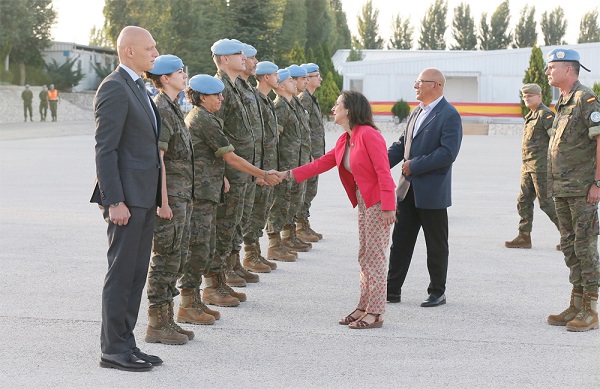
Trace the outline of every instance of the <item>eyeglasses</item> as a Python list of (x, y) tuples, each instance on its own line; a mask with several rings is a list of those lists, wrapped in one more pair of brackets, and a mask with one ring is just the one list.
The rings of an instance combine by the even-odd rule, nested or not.
[(320, 73), (315, 74), (317, 75), (312, 75), (306, 76), (309, 78), (320, 77)]
[(207, 94), (210, 96), (215, 96), (219, 98), (222, 98), (223, 97), (222, 93), (216, 93), (212, 94)]
[(416, 81), (415, 79), (414, 85), (416, 85), (420, 87), (422, 84), (427, 82), (436, 83), (437, 85), (437, 81), (431, 80), (427, 80), (417, 79)]

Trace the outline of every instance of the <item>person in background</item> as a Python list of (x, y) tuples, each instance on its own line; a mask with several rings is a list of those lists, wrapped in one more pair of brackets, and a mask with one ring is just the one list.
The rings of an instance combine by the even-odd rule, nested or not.
[(53, 122), (57, 122), (57, 109), (59, 101), (59, 96), (58, 91), (59, 90), (55, 89), (54, 84), (50, 84), (50, 88), (48, 91), (48, 97), (49, 105)]
[(41, 90), (39, 94), (40, 103), (39, 106), (39, 112), (41, 117), (41, 121), (45, 121), (47, 116), (48, 106), (48, 90), (46, 85), (43, 85)]
[(24, 113), (24, 120), (26, 123), (28, 114), (29, 113), (30, 122), (31, 121), (33, 121), (32, 116), (32, 108), (33, 94), (31, 90), (30, 91), (30, 86), (29, 84), (25, 84), (25, 90), (21, 93), (21, 97), (23, 101)]

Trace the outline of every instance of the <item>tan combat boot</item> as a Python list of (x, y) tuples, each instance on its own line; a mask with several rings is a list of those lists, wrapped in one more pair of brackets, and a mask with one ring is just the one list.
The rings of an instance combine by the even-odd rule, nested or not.
[(226, 292), (231, 296), (237, 299), (241, 302), (246, 302), (247, 298), (246, 294), (241, 292), (236, 292), (233, 288), (226, 284), (225, 280), (225, 276), (224, 273), (218, 273), (219, 280), (219, 284), (225, 292)]
[(199, 291), (198, 289), (181, 289), (181, 300), (178, 311), (177, 318), (177, 322), (204, 325), (212, 325), (215, 321), (214, 317), (203, 310), (199, 304), (200, 300)]
[(219, 275), (223, 275), (223, 273), (210, 272), (204, 275), (206, 285), (203, 291), (202, 300), (207, 304), (215, 305), (223, 307), (234, 307), (240, 305), (240, 300), (230, 295), (224, 287), (225, 283), (220, 281)]
[(274, 262), (270, 261), (264, 257), (262, 256), (260, 244), (258, 242), (255, 247), (257, 251), (260, 261), (268, 266), (273, 270), (277, 269), (277, 264)]
[(306, 222), (306, 228), (311, 234), (316, 236), (321, 240), (323, 239), (323, 235), (322, 234), (315, 231), (314, 231), (310, 225), (309, 219), (307, 217)]
[(568, 322), (574, 319), (582, 308), (582, 298), (583, 290), (573, 288), (571, 295), (570, 304), (568, 308), (559, 314), (553, 315), (548, 316), (547, 321), (549, 324), (559, 326), (566, 326)]
[(186, 330), (179, 326), (174, 320), (174, 304), (171, 300), (168, 304), (168, 309), (167, 316), (169, 320), (169, 323), (178, 333), (186, 335), (188, 338), (188, 340), (193, 340), (195, 336), (194, 332), (189, 330)]
[(504, 245), (508, 248), (521, 248), (530, 249), (532, 246), (531, 241), (531, 237), (529, 232), (522, 232), (520, 231), (517, 237), (511, 241), (506, 241)]
[(216, 319), (214, 320), (220, 320), (220, 312), (215, 310), (211, 309), (205, 305), (202, 301), (198, 301), (198, 305), (203, 311), (212, 316)]
[(239, 251), (233, 251), (230, 255), (235, 257), (231, 260), (233, 264), (233, 269), (235, 273), (246, 281), (246, 283), (257, 283), (261, 280), (258, 275), (250, 272), (245, 268), (241, 265), (240, 260)]
[(303, 218), (298, 218), (296, 222), (296, 233), (299, 238), (303, 241), (308, 242), (317, 242), (321, 239), (311, 230), (308, 224), (308, 220)]
[(145, 341), (149, 343), (161, 343), (169, 345), (181, 345), (188, 342), (188, 336), (178, 333), (174, 328), (170, 326), (167, 316), (167, 306), (166, 304), (157, 308), (149, 308), (148, 313), (148, 317), (149, 321), (145, 337)]
[(275, 260), (285, 262), (292, 262), (296, 261), (297, 255), (295, 252), (292, 252), (286, 247), (282, 244), (282, 240), (279, 233), (272, 233), (268, 234), (269, 238), (269, 245), (267, 253), (267, 259), (271, 260)]
[(307, 252), (311, 249), (312, 245), (309, 246), (309, 243), (304, 242), (297, 238), (295, 234), (295, 225), (291, 224), (283, 225), (282, 233), (282, 237), (281, 241), (284, 246), (295, 251), (300, 252)]
[(271, 267), (268, 265), (262, 262), (257, 249), (256, 250), (257, 243), (252, 243), (254, 244), (244, 246), (245, 256), (244, 255), (243, 266), (244, 268), (250, 271), (258, 273), (267, 273), (271, 272)]
[(575, 318), (566, 324), (566, 329), (569, 331), (578, 332), (582, 332), (599, 328), (598, 313), (597, 309), (598, 293), (589, 293), (585, 292), (583, 296), (583, 301), (581, 309)]
[(245, 287), (247, 283), (245, 279), (240, 276), (234, 269), (235, 264), (236, 260), (236, 257), (232, 251), (227, 257), (225, 261), (225, 267), (224, 272), (227, 285), (231, 286), (240, 287)]

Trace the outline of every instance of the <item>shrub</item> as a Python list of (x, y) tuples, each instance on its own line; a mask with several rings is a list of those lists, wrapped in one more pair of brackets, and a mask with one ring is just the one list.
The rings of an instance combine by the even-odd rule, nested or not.
[(410, 108), (409, 104), (402, 99), (398, 100), (393, 106), (391, 110), (392, 115), (397, 119), (397, 123), (401, 122), (409, 116), (410, 112)]

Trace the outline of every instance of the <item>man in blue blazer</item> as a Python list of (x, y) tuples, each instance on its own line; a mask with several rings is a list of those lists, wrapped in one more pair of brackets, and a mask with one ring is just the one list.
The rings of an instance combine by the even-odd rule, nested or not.
[(451, 170), (460, 148), (462, 137), (462, 126), (461, 119), (457, 111), (443, 96), (443, 89), (446, 81), (443, 73), (433, 67), (423, 70), (414, 84), (417, 99), (421, 102), (411, 113), (408, 119), (406, 129), (401, 136), (387, 151), (391, 168), (403, 161), (402, 166), (402, 173), (396, 190), (397, 202), (396, 222), (393, 230), (388, 277), (388, 302), (393, 303), (401, 302), (401, 290), (409, 268), (419, 230), (423, 228), (427, 249), (427, 263), (430, 279), (428, 290), (429, 297), (420, 305), (425, 308), (446, 304), (445, 292), (448, 261), (448, 224), (447, 209), (451, 204)]
[(156, 43), (149, 32), (139, 27), (127, 26), (121, 32), (116, 43), (120, 62), (116, 70), (104, 79), (97, 91), (94, 102), (96, 126), (95, 138), (96, 182), (91, 202), (99, 204), (107, 223), (108, 249), (108, 268), (102, 293), (101, 366), (129, 371), (146, 371), (163, 362), (160, 358), (143, 353), (137, 348), (133, 332), (137, 319), (142, 292), (145, 284), (151, 251), (156, 206), (161, 205), (160, 190), (160, 167), (158, 141), (161, 119), (156, 107), (148, 95), (141, 77), (142, 72), (152, 70), (157, 56)]

